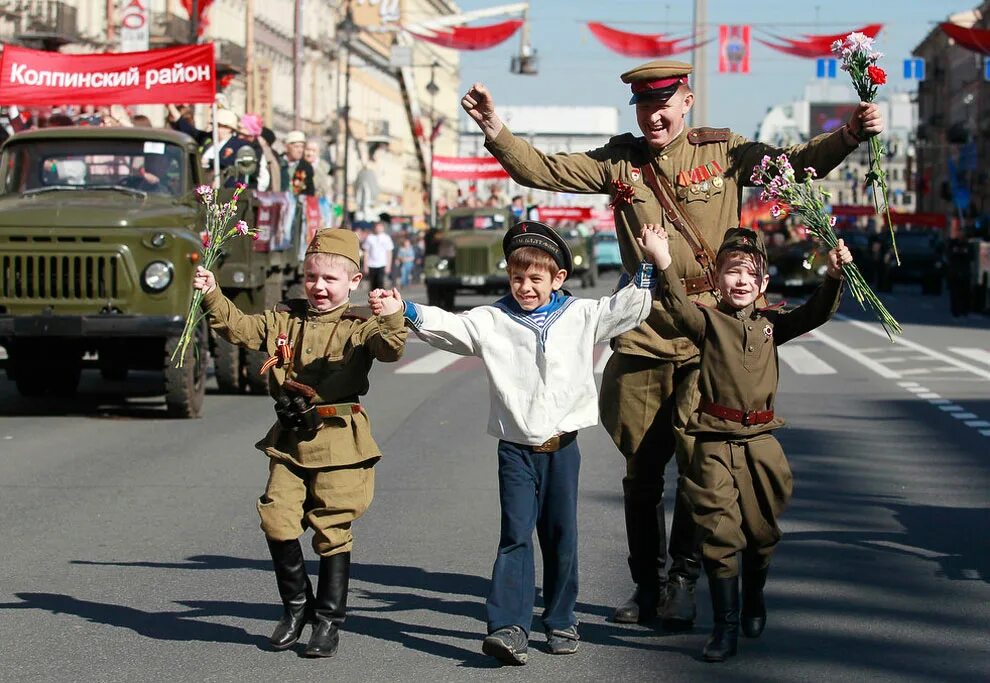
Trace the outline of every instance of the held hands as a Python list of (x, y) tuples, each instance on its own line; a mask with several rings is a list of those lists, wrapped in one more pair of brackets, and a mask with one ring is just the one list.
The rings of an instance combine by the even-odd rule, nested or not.
[(883, 120), (878, 105), (871, 103), (860, 102), (856, 109), (851, 115), (846, 125), (846, 129), (857, 142), (866, 140), (879, 134), (883, 131)]
[(635, 239), (645, 255), (651, 259), (660, 270), (665, 270), (670, 266), (672, 259), (670, 254), (668, 236), (666, 230), (658, 224), (643, 224), (640, 236)]
[(214, 274), (210, 271), (201, 266), (197, 266), (193, 281), (193, 287), (207, 294), (216, 288), (216, 280)]
[(829, 262), (827, 268), (827, 275), (835, 279), (842, 279), (842, 265), (852, 263), (853, 259), (850, 251), (842, 239), (839, 239), (836, 247), (828, 252), (828, 256)]
[(502, 129), (503, 125), (500, 119), (496, 116), (494, 102), (490, 92), (482, 83), (474, 83), (461, 100), (461, 106), (465, 111), (478, 125), (485, 134), (488, 140), (494, 139)]
[(369, 292), (369, 305), (374, 315), (378, 316), (391, 315), (404, 309), (404, 303), (398, 289), (394, 288), (390, 290), (378, 289)]

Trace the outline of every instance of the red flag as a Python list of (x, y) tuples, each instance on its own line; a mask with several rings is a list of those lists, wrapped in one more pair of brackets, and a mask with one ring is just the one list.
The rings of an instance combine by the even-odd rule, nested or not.
[(719, 25), (719, 73), (750, 73), (750, 25)]
[(433, 177), (455, 180), (496, 179), (509, 178), (508, 174), (496, 159), (492, 157), (450, 157), (437, 155), (432, 162), (432, 169)]
[(33, 50), (11, 45), (6, 45), (0, 59), (0, 102), (30, 105), (56, 105), (80, 103), (99, 105), (123, 104), (212, 103), (215, 97), (216, 85), (213, 43), (138, 52), (94, 54), (67, 54)]

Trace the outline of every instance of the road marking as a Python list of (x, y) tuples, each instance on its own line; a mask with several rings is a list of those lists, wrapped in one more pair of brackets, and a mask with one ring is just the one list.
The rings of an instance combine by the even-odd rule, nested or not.
[(463, 358), (463, 356), (440, 350), (434, 350), (426, 355), (398, 368), (395, 374), (433, 374), (441, 371), (459, 360)]
[(796, 374), (809, 375), (819, 375), (836, 374), (837, 370), (813, 354), (805, 346), (780, 346), (778, 350), (778, 355)]
[(990, 436), (990, 429), (983, 429), (979, 430), (979, 433), (984, 436)]
[(819, 341), (843, 354), (866, 367), (882, 377), (889, 379), (898, 379), (901, 377), (900, 373), (890, 369), (873, 360), (857, 350), (849, 346), (818, 330), (814, 330), (811, 334)]
[(593, 370), (595, 374), (602, 374), (607, 363), (613, 352), (610, 346), (605, 346), (601, 354), (595, 364)]
[(973, 420), (969, 421), (966, 421), (965, 424), (970, 427), (977, 428), (990, 428), (990, 422), (983, 420)]
[[(931, 359), (936, 359), (953, 366), (967, 371), (985, 379), (990, 379), (990, 369), (985, 370), (940, 352), (898, 336), (894, 341), (893, 345), (900, 345), (926, 355)], [(880, 328), (848, 317), (837, 313), (835, 318), (843, 320), (854, 326), (881, 337), (886, 337), (886, 333)]]
[(978, 417), (976, 414), (969, 412), (955, 412), (951, 414), (954, 418), (962, 420), (974, 420)]
[(939, 399), (941, 398), (939, 394), (931, 392), (927, 392), (923, 393), (917, 393), (918, 398), (927, 399)]
[(948, 347), (948, 350), (957, 354), (985, 364), (990, 365), (990, 352), (979, 348), (961, 347)]

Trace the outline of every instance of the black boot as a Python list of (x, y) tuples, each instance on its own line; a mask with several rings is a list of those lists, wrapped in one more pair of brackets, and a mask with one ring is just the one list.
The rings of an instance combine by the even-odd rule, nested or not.
[(339, 641), (339, 627), (344, 623), (349, 578), (350, 552), (321, 558), (314, 613), (316, 621), (305, 655), (309, 657), (331, 657), (336, 654)]
[(700, 573), (700, 564), (697, 557), (696, 530), (687, 500), (678, 492), (672, 524), (670, 550), (671, 562), (666, 589), (659, 614), (664, 628), (670, 631), (690, 630), (696, 617), (695, 586)]
[(267, 539), (271, 555), (279, 593), (284, 607), (284, 612), (269, 640), (272, 647), (278, 650), (287, 649), (297, 642), (306, 624), (310, 619), (312, 614), (313, 594), (311, 584), (306, 571), (302, 549), (298, 540), (278, 541)]
[(712, 602), (714, 629), (703, 650), (703, 659), (710, 662), (720, 662), (736, 654), (737, 648), (739, 617), (739, 588), (738, 577), (720, 578), (714, 576), (712, 571), (708, 579)]
[(662, 597), (665, 580), (664, 572), (666, 541), (664, 511), (663, 505), (635, 499), (629, 482), (623, 480), (625, 521), (629, 552), (628, 561), (632, 577), (637, 586), (632, 596), (613, 612), (613, 621), (621, 623), (648, 623), (656, 617), (658, 606)]
[(742, 570), (742, 602), (741, 625), (743, 634), (750, 638), (758, 638), (763, 632), (766, 622), (766, 610), (764, 598), (764, 587), (767, 579), (768, 567), (759, 567), (756, 558), (747, 560), (747, 556), (743, 553)]

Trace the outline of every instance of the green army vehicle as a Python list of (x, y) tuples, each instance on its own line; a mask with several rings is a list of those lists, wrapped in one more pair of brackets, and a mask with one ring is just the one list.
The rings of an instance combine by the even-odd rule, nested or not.
[[(163, 371), (167, 414), (177, 417), (198, 417), (202, 412), (210, 338), (204, 323), (181, 369), (169, 360), (176, 346), (191, 296), (191, 276), (202, 255), (201, 233), (204, 212), (194, 189), (202, 182), (197, 146), (189, 136), (169, 130), (145, 128), (65, 128), (42, 129), (14, 135), (0, 150), (0, 338), (0, 343), (7, 351), (6, 371), (22, 395), (70, 395), (76, 391), (85, 358), (94, 358), (104, 378), (123, 381), (131, 369)], [(250, 240), (235, 240), (217, 276), (222, 287), (246, 311), (257, 311), (279, 299), (285, 280), (294, 276), (293, 251), (273, 254), (255, 253)], [(248, 360), (217, 345), (217, 378), (223, 390), (238, 390), (251, 374)], [(252, 221), (250, 201), (241, 201), (241, 216)]]
[[(457, 293), (490, 294), (503, 294), (509, 291), (509, 280), (502, 248), (503, 235), (517, 220), (508, 208), (484, 207), (477, 208), (461, 207), (448, 210), (441, 219), (440, 230), (435, 239), (435, 252), (425, 256), (424, 265), (428, 304), (452, 311)], [(570, 276), (580, 279), (582, 286), (593, 286), (597, 274), (587, 239), (576, 230), (567, 230), (562, 233), (571, 250), (574, 261), (574, 271)]]

